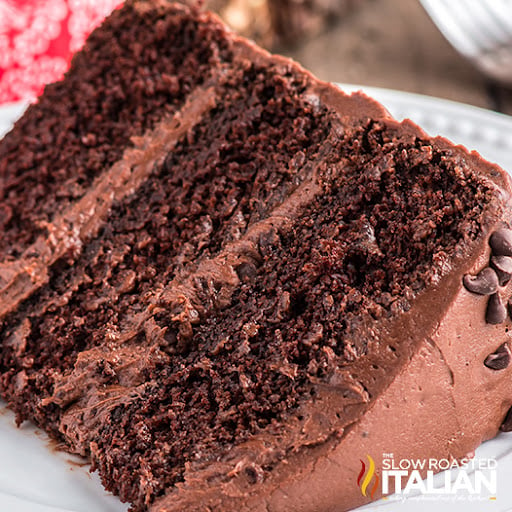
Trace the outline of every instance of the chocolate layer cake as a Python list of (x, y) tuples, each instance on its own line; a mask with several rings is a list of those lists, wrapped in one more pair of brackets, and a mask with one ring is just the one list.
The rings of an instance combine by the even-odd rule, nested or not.
[(49, 86), (0, 144), (0, 288), (1, 392), (21, 422), (30, 419), (74, 452), (89, 458), (107, 488), (139, 511), (342, 511), (368, 501), (356, 484), (362, 458), (393, 451), (395, 458), (462, 457), (499, 430), (512, 403), (507, 305), (512, 272), (511, 185), (505, 172), (445, 140), (429, 137), (411, 122), (397, 122), (378, 104), (360, 93), (349, 96), (318, 80), (289, 60), (271, 55), (227, 31), (215, 16), (164, 0), (129, 1), (93, 33), (63, 81)]

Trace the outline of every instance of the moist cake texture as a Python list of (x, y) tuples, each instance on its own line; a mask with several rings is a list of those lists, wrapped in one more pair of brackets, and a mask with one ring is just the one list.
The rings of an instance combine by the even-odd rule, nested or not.
[(320, 81), (289, 60), (271, 55), (227, 31), (215, 16), (163, 0), (129, 1), (92, 34), (63, 81), (49, 86), (0, 144), (0, 390), (20, 422), (30, 419), (75, 453), (88, 457), (106, 487), (138, 511), (204, 510), (343, 511), (368, 501), (356, 484), (360, 458), (385, 451), (406, 456), (462, 457), (497, 432), (512, 404), (507, 310), (512, 258), (509, 179), (503, 171), (445, 140), (431, 138), (410, 122), (395, 122), (381, 105), (361, 94), (348, 95)]

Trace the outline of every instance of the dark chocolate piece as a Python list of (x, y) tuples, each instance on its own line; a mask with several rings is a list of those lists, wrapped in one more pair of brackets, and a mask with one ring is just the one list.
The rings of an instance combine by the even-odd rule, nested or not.
[(512, 408), (510, 408), (507, 413), (500, 428), (500, 430), (504, 432), (508, 432), (512, 431)]
[(466, 274), (463, 279), (463, 284), (468, 291), (481, 295), (492, 295), (497, 291), (499, 284), (499, 280), (495, 271), (491, 267), (485, 268), (475, 276), (473, 276)]
[(512, 230), (505, 228), (501, 228), (493, 233), (489, 239), (489, 243), (493, 252), (493, 255), (498, 256), (502, 255), (507, 256), (512, 256)]
[(503, 370), (509, 366), (511, 357), (510, 350), (507, 343), (501, 344), (496, 351), (488, 356), (487, 357), (484, 362), (485, 366), (493, 370)]
[(512, 276), (512, 257), (508, 256), (493, 256), (491, 259), (491, 265), (494, 269), (498, 277), (500, 286), (504, 286), (508, 282)]
[(505, 321), (507, 314), (507, 310), (500, 297), (497, 292), (489, 297), (489, 299), (486, 314), (486, 319), (487, 323), (492, 324), (499, 324)]

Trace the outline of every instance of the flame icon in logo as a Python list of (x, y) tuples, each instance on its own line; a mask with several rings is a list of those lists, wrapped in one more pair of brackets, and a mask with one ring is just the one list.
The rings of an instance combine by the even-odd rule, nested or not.
[(373, 459), (370, 455), (366, 455), (369, 463), (368, 471), (363, 479), (366, 469), (366, 465), (361, 459), (361, 470), (357, 479), (357, 485), (360, 486), (362, 495), (366, 497), (368, 495), (367, 493), (368, 487), (373, 477), (375, 476), (375, 480), (373, 486), (371, 487), (370, 494), (372, 500), (380, 482), (379, 476), (375, 472), (375, 463)]

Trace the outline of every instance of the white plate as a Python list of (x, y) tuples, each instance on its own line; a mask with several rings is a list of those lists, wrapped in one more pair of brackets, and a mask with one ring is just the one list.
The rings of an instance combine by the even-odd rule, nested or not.
[[(14, 428), (14, 417), (10, 411), (4, 410), (0, 416), (0, 511), (23, 512), (125, 512), (128, 508), (103, 490), (96, 475), (91, 475), (80, 460), (54, 450), (45, 435), (30, 425), (25, 425), (20, 429)], [(431, 135), (443, 135), (471, 149), (476, 149), (486, 158), (499, 164), (505, 169), (512, 170), (512, 118), (481, 109), (439, 99), (395, 91), (342, 84), (344, 91), (363, 90), (383, 103), (394, 116), (400, 119), (407, 117), (417, 122)], [(403, 512), (445, 511), (456, 512), (504, 512), (512, 510), (512, 489), (508, 476), (512, 474), (512, 434), (502, 434), (483, 445), (476, 451), (479, 458), (494, 457), (498, 460), (498, 490), (496, 502), (467, 502), (453, 503), (409, 500), (404, 502), (382, 501), (357, 509), (362, 511)], [(7, 131), (23, 110), (23, 105), (15, 104), (0, 107), (0, 136)]]

